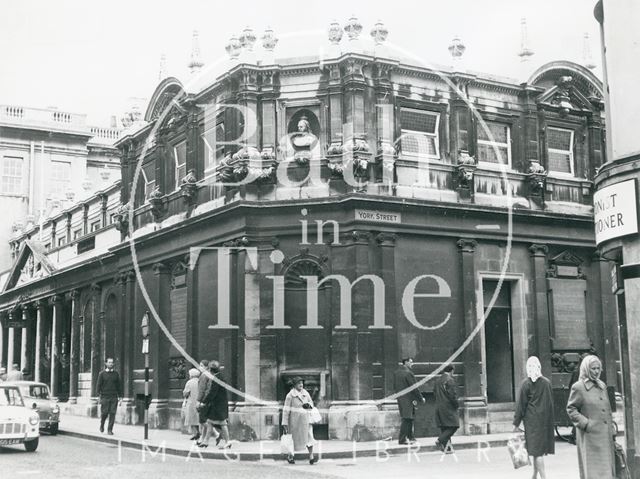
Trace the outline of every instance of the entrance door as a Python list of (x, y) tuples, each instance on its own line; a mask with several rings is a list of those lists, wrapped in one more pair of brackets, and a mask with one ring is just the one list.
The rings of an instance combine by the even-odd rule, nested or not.
[[(486, 364), (487, 398), (489, 403), (500, 403), (511, 402), (515, 401), (514, 391), (513, 335), (512, 330), (510, 298), (510, 286), (509, 282), (504, 282), (496, 300), (485, 322), (484, 330), (485, 334), (485, 354)], [(485, 304), (488, 304), (489, 300), (494, 294), (497, 283), (493, 281), (484, 281), (484, 288)]]

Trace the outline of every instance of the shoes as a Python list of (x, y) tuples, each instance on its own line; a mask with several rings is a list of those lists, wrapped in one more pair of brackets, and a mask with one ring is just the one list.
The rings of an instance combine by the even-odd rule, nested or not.
[(196, 441), (200, 438), (200, 434), (198, 433), (197, 433), (191, 437), (190, 440), (196, 440)]
[(108, 431), (107, 434), (110, 435), (114, 435), (113, 431)]
[(414, 438), (412, 439), (408, 439), (408, 443), (411, 445), (418, 443), (416, 442), (418, 441)]
[(445, 450), (445, 446), (441, 444), (439, 440), (436, 440), (435, 443), (436, 447), (441, 451), (444, 452)]
[(100, 428), (99, 429), (101, 433), (104, 433), (104, 425), (100, 425)]
[(198, 443), (198, 447), (203, 448), (207, 448), (208, 446), (208, 444), (200, 443)]
[(310, 458), (309, 460), (309, 464), (312, 465), (316, 464), (318, 462), (318, 458), (314, 456), (315, 457)]
[(409, 442), (405, 441), (399, 441), (398, 444), (401, 445), (409, 445)]
[[(218, 449), (226, 449), (231, 448), (233, 443), (229, 441), (229, 442), (224, 441), (218, 445)], [(219, 441), (216, 441), (216, 443), (217, 445)]]
[(289, 455), (288, 457), (287, 455), (287, 462), (290, 464), (295, 464), (295, 460), (293, 456)]
[(219, 445), (221, 440), (222, 440), (222, 436), (220, 434), (216, 439), (215, 445), (217, 446)]

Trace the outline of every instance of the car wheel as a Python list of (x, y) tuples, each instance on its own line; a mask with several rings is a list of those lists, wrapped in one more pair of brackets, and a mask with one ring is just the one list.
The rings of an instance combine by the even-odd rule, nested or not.
[(57, 435), (59, 428), (59, 424), (57, 423), (53, 423), (55, 424), (51, 424), (49, 428), (49, 433), (52, 435)]
[(24, 442), (24, 446), (27, 452), (32, 452), (36, 451), (37, 448), (39, 443), (39, 438), (36, 438), (36, 439)]

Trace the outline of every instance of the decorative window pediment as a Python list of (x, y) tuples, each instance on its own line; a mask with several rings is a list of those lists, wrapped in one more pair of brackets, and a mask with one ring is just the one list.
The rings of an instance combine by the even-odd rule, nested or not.
[(547, 276), (553, 278), (567, 278), (584, 279), (585, 275), (582, 271), (583, 260), (579, 257), (569, 251), (564, 251), (549, 260), (549, 267), (547, 272)]

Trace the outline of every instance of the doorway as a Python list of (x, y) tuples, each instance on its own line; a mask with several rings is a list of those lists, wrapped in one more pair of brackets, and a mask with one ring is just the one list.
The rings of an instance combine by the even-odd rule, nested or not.
[[(515, 401), (514, 386), (514, 349), (510, 286), (510, 282), (504, 281), (497, 295), (496, 300), (487, 317), (484, 327), (484, 340), (486, 368), (486, 387), (487, 399), (489, 403), (506, 403)], [(483, 280), (483, 296), (486, 314), (487, 306), (494, 295), (498, 285), (498, 281), (490, 280)]]

